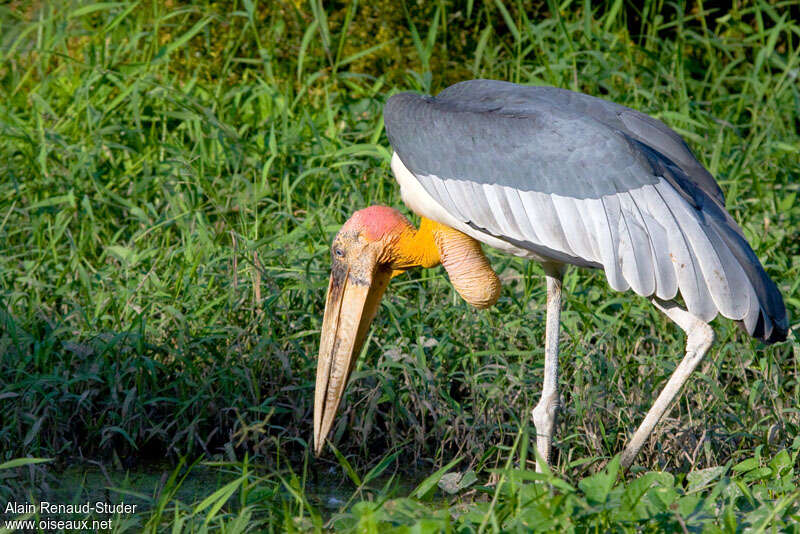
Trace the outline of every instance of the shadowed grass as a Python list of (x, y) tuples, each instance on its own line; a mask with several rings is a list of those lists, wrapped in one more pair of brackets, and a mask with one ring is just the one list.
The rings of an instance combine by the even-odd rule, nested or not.
[[(800, 39), (796, 4), (755, 2), (725, 14), (699, 5), (611, 2), (587, 10), (586, 3), (526, 10), (523, 3), (434, 3), (398, 10), (354, 3), (323, 9), (319, 3), (254, 3), (247, 1), (185, 5), (57, 3), (0, 7), (0, 392), (4, 460), (26, 455), (54, 457), (58, 469), (80, 459), (99, 459), (123, 469), (167, 455), (231, 460), (249, 453), (268, 471), (302, 464), (311, 432), (311, 397), (331, 238), (351, 212), (374, 202), (402, 207), (390, 169), (380, 110), (390, 93), (411, 89), (435, 92), (463, 78), (482, 77), (571, 88), (607, 98), (659, 117), (683, 135), (725, 190), (727, 205), (786, 299), (793, 325), (800, 309), (799, 105)], [(393, 451), (392, 470), (432, 472), (460, 455), (479, 475), (503, 465), (541, 390), (544, 291), (538, 266), (489, 252), (506, 286), (494, 309), (478, 313), (459, 300), (439, 268), (393, 280), (346, 395), (332, 441), (357, 472), (365, 473)], [(555, 471), (572, 483), (597, 472), (623, 445), (674, 368), (683, 350), (683, 336), (643, 299), (610, 291), (601, 273), (575, 270), (567, 276), (562, 338), (564, 407), (557, 432)], [(638, 458), (642, 466), (676, 473), (780, 453), (798, 432), (797, 339), (766, 349), (746, 337), (727, 320), (716, 320), (716, 346)], [(315, 461), (315, 470), (338, 465), (333, 455)], [(306, 513), (299, 503), (287, 516)]]

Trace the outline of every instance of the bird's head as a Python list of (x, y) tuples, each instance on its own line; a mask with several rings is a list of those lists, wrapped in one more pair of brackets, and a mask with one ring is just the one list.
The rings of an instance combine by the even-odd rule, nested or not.
[(321, 333), (315, 392), (314, 419), (314, 451), (318, 456), (322, 451), (325, 439), (330, 431), (349, 376), (360, 352), (383, 295), (392, 276), (416, 266), (427, 267), (443, 264), (455, 288), (467, 302), (480, 309), (493, 305), (500, 293), (500, 283), (476, 240), (458, 231), (423, 218), (420, 229), (415, 229), (404, 216), (394, 209), (383, 206), (371, 206), (354, 213), (337, 234), (331, 248), (332, 266)]
[(400, 250), (415, 230), (397, 210), (383, 206), (371, 206), (354, 213), (342, 227), (334, 239), (331, 249), (332, 266), (322, 327), (317, 372), (314, 413), (314, 449), (316, 454), (321, 454), (325, 438), (329, 432), (351, 371), (393, 272), (403, 269)]

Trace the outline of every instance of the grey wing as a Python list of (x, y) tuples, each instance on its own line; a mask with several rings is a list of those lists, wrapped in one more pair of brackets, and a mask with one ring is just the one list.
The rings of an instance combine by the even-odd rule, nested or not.
[(648, 115), (621, 105), (588, 95), (558, 88), (548, 87), (535, 88), (538, 94), (552, 102), (557, 102), (561, 108), (586, 115), (608, 127), (621, 132), (653, 149), (681, 168), (687, 176), (685, 181), (680, 177), (673, 177), (675, 186), (684, 192), (691, 204), (696, 201), (695, 196), (691, 191), (696, 188), (702, 191), (724, 207), (724, 196), (719, 186), (710, 173), (700, 164), (683, 139), (674, 131), (662, 122)]
[(454, 217), (478, 231), (557, 261), (604, 268), (609, 284), (616, 290), (632, 289), (640, 295), (671, 299), (679, 292), (691, 312), (709, 322), (718, 313), (743, 322), (750, 333), (771, 341), (784, 335), (787, 321), (781, 297), (727, 212), (678, 165), (625, 131), (614, 129), (589, 116), (548, 103), (547, 95), (531, 99), (529, 94), (517, 95), (512, 91), (499, 95), (491, 88), (486, 93), (454, 94), (442, 99), (406, 94), (392, 96), (385, 109), (386, 132), (399, 158), (432, 197)]
[(650, 147), (681, 168), (687, 176), (686, 180), (676, 177), (670, 178), (675, 186), (691, 203), (695, 203), (698, 189), (724, 207), (723, 193), (711, 174), (700, 164), (683, 139), (663, 122), (631, 108), (592, 96), (554, 87), (525, 86), (494, 80), (472, 80), (452, 85), (435, 97), (439, 102), (456, 102), (462, 105), (466, 101), (471, 106), (486, 109), (502, 109), (505, 114), (525, 114), (533, 107), (544, 105), (553, 108), (557, 108), (562, 112), (585, 116)]

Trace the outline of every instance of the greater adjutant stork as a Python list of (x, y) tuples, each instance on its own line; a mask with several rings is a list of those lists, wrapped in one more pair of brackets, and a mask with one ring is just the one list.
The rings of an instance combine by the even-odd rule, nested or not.
[(739, 322), (749, 334), (770, 344), (786, 339), (788, 324), (783, 299), (725, 207), (721, 189), (678, 134), (658, 120), (627, 107), (576, 92), (549, 87), (523, 86), (499, 81), (475, 80), (455, 84), (433, 97), (402, 92), (390, 98), (384, 109), (386, 132), (394, 151), (391, 164), (405, 204), (422, 219), (417, 230), (395, 209), (377, 205), (355, 212), (336, 235), (332, 247), (332, 268), (321, 334), (314, 407), (314, 450), (320, 455), (352, 368), (391, 276), (412, 268), (443, 265), (457, 292), (471, 305), (483, 309), (497, 302), (501, 283), (481, 250), (481, 243), (542, 263), (547, 286), (544, 378), (541, 399), (532, 413), (540, 456), (549, 462), (553, 430), (558, 409), (558, 340), (563, 272), (568, 265), (603, 269), (611, 287), (619, 292), (629, 289), (648, 299), (687, 334), (685, 355), (623, 452), (621, 463), (627, 468), (715, 339), (709, 322), (719, 314)]

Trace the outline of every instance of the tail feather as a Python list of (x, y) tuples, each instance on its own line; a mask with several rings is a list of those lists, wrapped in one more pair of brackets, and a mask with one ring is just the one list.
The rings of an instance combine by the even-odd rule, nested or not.
[[(788, 332), (788, 318), (782, 296), (776, 285), (767, 274), (751, 247), (745, 239), (741, 230), (731, 216), (714, 202), (708, 202), (703, 207), (703, 211), (709, 216), (708, 221), (721, 237), (743, 269), (758, 299), (759, 304), (757, 320), (745, 318), (741, 324), (750, 335), (770, 344), (786, 340)], [(748, 329), (746, 324), (754, 325)]]
[[(758, 307), (753, 306), (741, 323), (749, 334), (769, 344), (785, 340), (788, 333), (788, 318), (783, 299), (775, 284), (769, 277), (744, 236), (742, 230), (725, 209), (722, 194), (714, 195), (714, 189), (700, 185), (706, 181), (694, 173), (690, 178), (686, 171), (662, 154), (645, 144), (634, 140), (636, 146), (647, 159), (655, 175), (664, 177), (671, 186), (696, 210), (699, 217), (716, 231), (742, 268), (758, 300)], [(741, 295), (741, 288), (734, 288), (730, 290)]]

